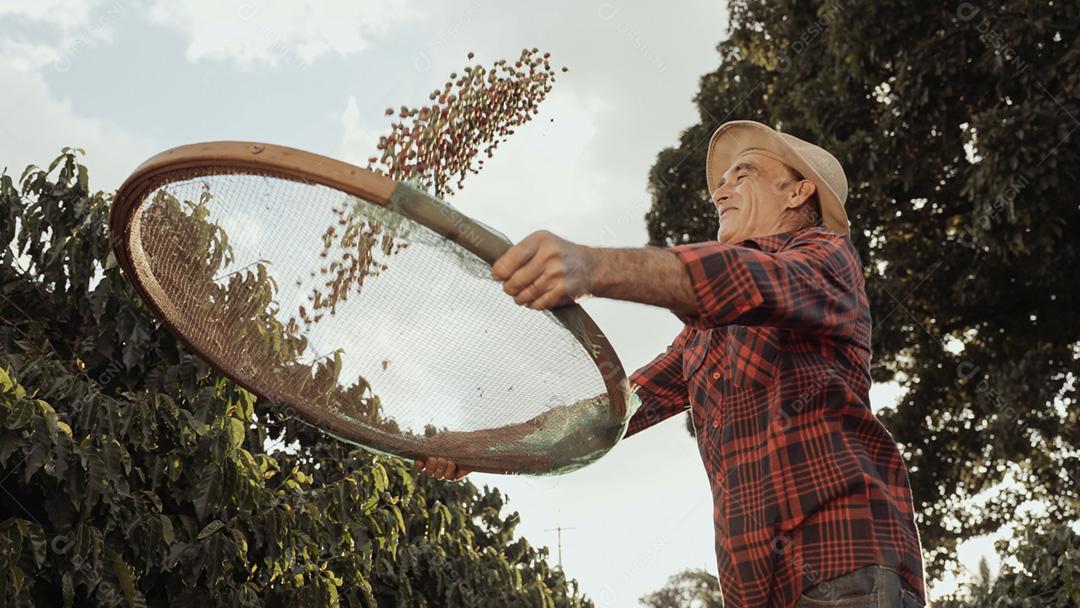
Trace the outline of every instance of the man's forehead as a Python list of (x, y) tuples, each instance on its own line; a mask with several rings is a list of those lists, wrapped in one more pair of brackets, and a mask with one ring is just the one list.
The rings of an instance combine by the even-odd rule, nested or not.
[(788, 167), (785, 163), (775, 158), (770, 154), (757, 150), (749, 150), (741, 153), (732, 161), (730, 166), (719, 178), (717, 187), (720, 187), (727, 183), (729, 175), (734, 175), (745, 169), (757, 173), (764, 173), (768, 174), (772, 173), (771, 169), (784, 168)]
[(755, 150), (750, 150), (742, 153), (733, 160), (725, 172), (728, 173), (734, 172), (742, 168), (746, 168), (762, 170), (768, 168), (772, 163), (783, 167), (783, 163), (774, 159), (767, 155)]

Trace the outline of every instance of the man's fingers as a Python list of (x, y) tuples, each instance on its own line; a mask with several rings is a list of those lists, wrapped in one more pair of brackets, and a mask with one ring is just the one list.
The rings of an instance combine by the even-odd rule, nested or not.
[(534, 308), (535, 302), (541, 299), (547, 294), (553, 291), (564, 292), (565, 282), (562, 277), (556, 272), (549, 271), (536, 278), (532, 284), (526, 289), (517, 294), (514, 299), (517, 304)]
[(428, 475), (432, 477), (438, 478), (441, 465), (440, 459), (436, 458), (428, 458), (425, 464), (424, 472)]
[(564, 305), (572, 301), (567, 297), (566, 290), (560, 285), (555, 285), (527, 305), (534, 310), (542, 310)]
[(445, 479), (450, 476), (453, 471), (454, 467), (453, 463), (445, 459), (440, 459), (439, 466), (437, 470), (437, 478), (441, 479)]
[(506, 293), (512, 296), (517, 296), (524, 290), (532, 286), (545, 271), (545, 264), (541, 257), (534, 255), (525, 265), (514, 271), (504, 283), (503, 288)]
[(525, 289), (519, 292), (514, 298), (515, 303), (524, 306), (528, 306), (542, 295), (549, 290), (548, 281), (545, 276), (541, 276), (533, 283)]
[(470, 468), (457, 466), (453, 461), (439, 457), (431, 457), (424, 460), (414, 460), (414, 466), (426, 474), (434, 478), (441, 480), (451, 480), (456, 481), (460, 479), (471, 472)]
[(438, 477), (438, 471), (441, 465), (440, 459), (433, 457), (427, 458), (425, 469), (425, 473), (432, 477)]
[(516, 271), (534, 257), (539, 247), (538, 239), (530, 235), (517, 244), (509, 248), (492, 266), (492, 276), (501, 281), (508, 279)]
[(445, 458), (437, 457), (432, 459), (433, 462), (431, 475), (436, 478), (441, 480), (446, 478), (452, 471), (453, 467), (453, 463)]

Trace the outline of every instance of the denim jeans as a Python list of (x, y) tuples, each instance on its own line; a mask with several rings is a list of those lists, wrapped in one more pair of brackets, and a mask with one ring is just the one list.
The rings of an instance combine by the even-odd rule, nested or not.
[(920, 599), (918, 594), (902, 577), (895, 569), (877, 565), (861, 568), (845, 575), (820, 583), (804, 591), (794, 608), (813, 608), (832, 607), (855, 608), (923, 608), (924, 604)]

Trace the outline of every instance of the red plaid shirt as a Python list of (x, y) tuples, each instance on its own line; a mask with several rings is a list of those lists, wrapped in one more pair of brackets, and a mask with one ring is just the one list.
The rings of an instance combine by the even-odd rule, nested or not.
[(860, 259), (849, 237), (816, 227), (745, 240), (736, 245), (708, 242), (667, 248), (686, 264), (696, 296), (698, 315), (677, 315), (686, 325), (668, 349), (629, 378), (643, 403), (628, 423), (627, 437), (689, 408), (714, 498), (715, 547), (725, 607), (791, 607), (806, 588), (873, 563), (893, 567), (925, 598), (922, 557), (907, 472), (894, 440), (869, 409), (871, 320)]

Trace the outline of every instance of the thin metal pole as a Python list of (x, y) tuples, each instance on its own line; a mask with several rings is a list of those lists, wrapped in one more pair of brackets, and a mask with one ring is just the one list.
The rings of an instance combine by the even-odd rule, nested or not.
[(556, 525), (558, 526), (555, 528), (547, 529), (544, 531), (557, 531), (557, 540), (558, 562), (559, 568), (562, 569), (562, 562), (561, 539), (561, 532), (564, 530), (572, 530), (577, 529), (572, 527), (567, 528)]

